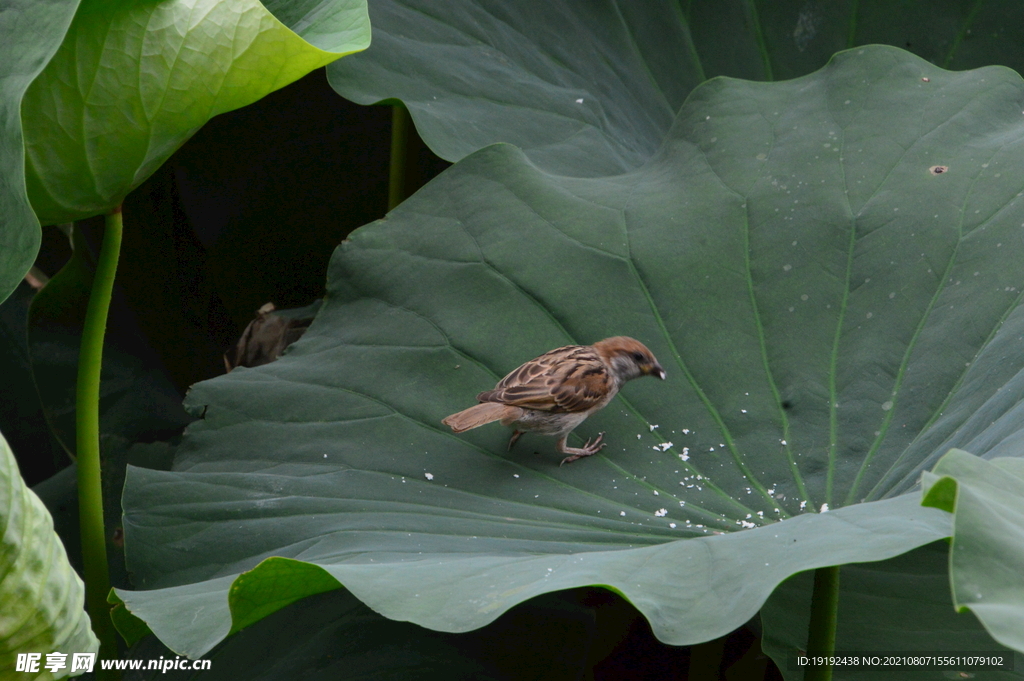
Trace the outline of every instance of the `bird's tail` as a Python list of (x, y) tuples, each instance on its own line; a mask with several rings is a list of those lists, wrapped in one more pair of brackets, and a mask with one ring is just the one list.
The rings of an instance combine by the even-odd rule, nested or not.
[(501, 421), (503, 425), (508, 425), (517, 420), (522, 414), (522, 408), (493, 402), (484, 402), (444, 418), (442, 423), (448, 426), (457, 433), (472, 429), (496, 421)]

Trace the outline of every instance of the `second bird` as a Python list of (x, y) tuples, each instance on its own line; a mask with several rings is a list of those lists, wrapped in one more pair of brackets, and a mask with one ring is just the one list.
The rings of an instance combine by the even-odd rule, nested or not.
[(626, 381), (647, 375), (665, 379), (665, 372), (648, 348), (633, 338), (618, 336), (599, 341), (591, 346), (574, 345), (558, 348), (525, 363), (507, 375), (493, 389), (476, 395), (480, 404), (446, 417), (442, 422), (457, 433), (496, 421), (514, 428), (509, 449), (526, 430), (557, 437), (557, 450), (566, 456), (560, 463), (564, 464), (596, 453), (605, 446), (602, 432), (592, 443), (589, 439), (582, 448), (568, 447), (567, 440), (568, 434), (590, 415), (607, 405)]

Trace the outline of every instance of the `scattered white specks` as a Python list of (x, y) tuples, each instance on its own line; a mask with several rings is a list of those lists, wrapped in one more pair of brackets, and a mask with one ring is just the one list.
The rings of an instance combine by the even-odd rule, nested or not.
[(663, 508), (660, 509), (656, 511), (655, 511), (654, 515), (657, 517), (663, 517), (668, 514), (667, 513), (667, 509)]
[(575, 100), (577, 104), (581, 104), (585, 101), (584, 100), (583, 98), (579, 98)]
[(783, 266), (783, 270), (786, 271), (788, 271), (792, 269), (792, 265), (788, 264), (787, 264)]
[(690, 433), (690, 429), (684, 428), (681, 432), (684, 434), (688, 434)]
[(673, 529), (676, 528), (676, 523), (671, 523), (670, 522), (669, 527)]
[(325, 459), (329, 456), (326, 454), (327, 453), (323, 454), (323, 458), (325, 458)]
[(893, 402), (891, 401), (892, 400), (884, 402), (881, 406), (882, 410), (885, 411), (890, 411), (893, 406)]
[(745, 409), (740, 409), (741, 413), (747, 413), (747, 410)]
[(654, 449), (662, 451), (666, 451), (673, 446), (673, 442), (666, 442), (659, 445), (654, 446)]
[(656, 490), (654, 490), (653, 493), (655, 496), (658, 496), (659, 494), (660, 493)]
[(780, 441), (781, 445), (785, 446), (787, 445), (787, 441), (786, 440), (782, 440)]
[(649, 428), (652, 433), (655, 429), (659, 428), (659, 425), (657, 424), (651, 424), (653, 425), (649, 425)]
[(827, 512), (829, 511), (829, 507), (827, 503), (823, 503), (820, 508), (820, 512), (822, 513)]
[(514, 479), (515, 478), (519, 478), (521, 476), (518, 474), (513, 474)]
[(773, 495), (775, 494), (776, 486), (774, 485), (767, 490), (769, 495)]
[(642, 435), (638, 433), (637, 436), (637, 438), (638, 440), (642, 438)]
[(621, 511), (620, 514), (620, 516), (625, 516), (626, 514), (626, 512), (625, 511)]
[(749, 522), (745, 520), (741, 520), (740, 522), (739, 520), (740, 525), (745, 529), (750, 529), (756, 527), (756, 524), (752, 522)]
[(679, 458), (683, 461), (688, 461), (689, 459), (688, 448), (684, 448), (683, 453), (679, 454)]
[(763, 518), (764, 514), (764, 512), (762, 511), (758, 511), (757, 514), (759, 517)]
[(808, 501), (804, 500), (802, 502), (801, 500), (800, 507), (799, 505), (800, 510), (804, 510), (806, 508), (807, 502)]

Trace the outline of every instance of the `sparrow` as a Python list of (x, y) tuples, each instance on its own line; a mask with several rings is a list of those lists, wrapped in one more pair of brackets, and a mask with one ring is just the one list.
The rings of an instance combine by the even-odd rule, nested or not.
[(567, 436), (590, 415), (606, 406), (614, 397), (625, 382), (643, 376), (656, 376), (664, 381), (665, 372), (649, 349), (634, 338), (618, 336), (602, 340), (590, 346), (574, 345), (557, 348), (523, 364), (499, 381), (494, 389), (477, 394), (479, 404), (446, 417), (441, 422), (457, 434), (495, 421), (514, 429), (508, 446), (509, 450), (526, 430), (558, 438), (556, 446), (558, 452), (566, 455), (560, 465), (595, 454), (605, 446), (602, 432), (592, 443), (589, 439), (581, 449), (567, 446)]

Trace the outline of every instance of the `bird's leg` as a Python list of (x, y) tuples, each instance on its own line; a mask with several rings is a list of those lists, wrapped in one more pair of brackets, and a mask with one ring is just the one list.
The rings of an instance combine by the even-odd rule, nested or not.
[(567, 446), (567, 435), (560, 438), (557, 443), (556, 447), (559, 452), (568, 455), (561, 461), (560, 466), (566, 463), (570, 463), (578, 459), (595, 454), (607, 445), (602, 443), (604, 434), (602, 431), (592, 443), (589, 439), (582, 448), (574, 448)]
[(514, 431), (508, 444), (508, 451), (510, 451), (515, 444), (522, 435), (524, 431), (518, 430), (514, 430)]

